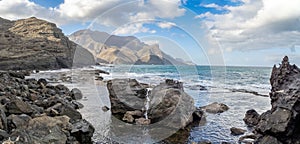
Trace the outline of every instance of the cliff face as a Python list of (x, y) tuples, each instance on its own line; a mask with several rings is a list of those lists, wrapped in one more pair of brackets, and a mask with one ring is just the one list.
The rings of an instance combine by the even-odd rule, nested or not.
[(295, 65), (289, 65), (288, 57), (284, 57), (282, 62), (279, 67), (274, 66), (272, 72), (270, 80), (272, 87), (270, 94), (272, 108), (259, 116), (259, 121), (255, 128), (256, 133), (258, 137), (256, 143), (261, 144), (267, 144), (265, 143), (274, 144), (300, 144), (300, 82), (300, 69)]
[(94, 58), (92, 54), (78, 45), (68, 39), (56, 25), (52, 23), (32, 17), (31, 18), (18, 20), (16, 21), (11, 21), (0, 18), (0, 70), (38, 69), (42, 70), (47, 69), (51, 69), (68, 68), (87, 65), (94, 64)]
[(108, 33), (96, 31), (86, 30), (81, 30), (76, 32), (69, 36), (70, 39), (86, 48), (94, 54), (98, 60), (98, 62), (113, 64), (119, 65), (120, 64), (135, 64), (139, 65), (143, 64), (166, 65), (174, 64), (175, 65), (186, 65), (184, 62), (178, 61), (170, 56), (162, 52), (157, 44), (151, 45), (145, 44), (135, 37), (131, 36), (121, 36), (109, 35)]

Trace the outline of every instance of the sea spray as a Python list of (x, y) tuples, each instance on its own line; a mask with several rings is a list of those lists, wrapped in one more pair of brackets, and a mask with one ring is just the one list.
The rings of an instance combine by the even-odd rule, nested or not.
[(149, 96), (150, 94), (151, 88), (146, 88), (146, 97), (145, 110), (145, 114), (144, 112), (145, 119), (148, 119), (148, 112), (150, 104), (150, 100)]

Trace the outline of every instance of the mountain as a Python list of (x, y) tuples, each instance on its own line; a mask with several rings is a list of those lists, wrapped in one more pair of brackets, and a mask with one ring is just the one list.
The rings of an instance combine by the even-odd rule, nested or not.
[(98, 62), (103, 63), (119, 65), (125, 64), (148, 65), (146, 64), (161, 65), (186, 65), (186, 63), (177, 60), (161, 51), (158, 44), (149, 45), (144, 43), (137, 38), (133, 36), (121, 36), (111, 35), (107, 33), (103, 32), (88, 30), (80, 30), (70, 35), (69, 38), (80, 45), (87, 49), (94, 54), (98, 61)]
[(55, 24), (34, 17), (12, 21), (0, 18), (0, 70), (9, 70), (38, 69), (40, 70), (51, 69), (68, 68), (93, 64), (94, 64), (94, 58), (92, 54), (87, 50), (69, 40)]

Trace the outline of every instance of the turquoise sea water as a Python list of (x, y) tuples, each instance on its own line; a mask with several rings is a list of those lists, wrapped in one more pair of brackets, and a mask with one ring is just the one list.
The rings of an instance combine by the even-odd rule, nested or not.
[[(230, 134), (230, 127), (237, 127), (250, 130), (246, 134), (251, 133), (251, 129), (247, 128), (242, 119), (247, 110), (251, 109), (255, 109), (260, 113), (270, 109), (270, 98), (258, 96), (252, 94), (230, 91), (233, 89), (243, 89), (253, 91), (267, 95), (270, 90), (269, 80), (271, 72), (271, 68), (263, 67), (230, 67), (190, 66), (176, 66), (137, 65), (133, 66), (117, 66), (111, 67), (95, 66), (94, 68), (108, 71), (111, 75), (101, 75), (107, 80), (117, 78), (131, 78), (136, 79), (140, 82), (154, 85), (158, 84), (166, 79), (176, 79), (184, 83), (184, 91), (194, 98), (195, 106), (204, 106), (213, 102), (220, 102), (230, 106), (229, 110), (220, 114), (206, 114), (206, 123), (202, 126), (193, 128), (187, 143), (206, 141), (210, 141), (217, 144), (223, 142), (237, 143), (240, 136), (234, 136)], [(100, 142), (106, 141), (104, 137), (115, 139), (109, 135), (111, 128), (111, 114), (100, 110), (103, 105), (109, 106), (109, 99), (105, 84), (99, 85), (93, 80), (94, 73), (86, 73), (86, 69), (76, 69), (72, 70), (45, 71), (33, 76), (37, 78), (42, 77), (54, 78), (59, 77), (71, 77), (72, 82), (60, 82), (71, 88), (78, 87), (87, 98), (81, 101), (85, 106), (81, 111), (84, 117), (90, 121), (96, 128), (94, 140)], [(140, 138), (131, 135), (126, 137), (127, 143), (152, 143), (151, 137)], [(206, 90), (200, 89), (200, 85), (205, 87)], [(91, 68), (86, 68), (90, 70)]]

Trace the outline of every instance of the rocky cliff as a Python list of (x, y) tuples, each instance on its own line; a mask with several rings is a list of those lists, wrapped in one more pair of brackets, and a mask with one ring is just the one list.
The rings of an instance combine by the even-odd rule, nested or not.
[(81, 45), (91, 51), (95, 55), (99, 62), (103, 63), (116, 64), (116, 65), (121, 64), (131, 64), (142, 65), (146, 64), (163, 65), (186, 65), (186, 63), (177, 60), (166, 54), (160, 50), (159, 45), (155, 44), (151, 45), (146, 44), (142, 42), (137, 38), (132, 36), (121, 36), (109, 35), (108, 33), (96, 31), (86, 30), (81, 30), (76, 32), (69, 36), (70, 39)]
[(82, 66), (92, 64), (94, 64), (94, 58), (92, 54), (85, 49), (80, 46), (69, 40), (55, 24), (32, 17), (27, 19), (22, 19), (15, 21), (11, 21), (1, 18), (0, 19), (0, 69), (5, 70), (35, 69), (49, 69), (70, 68), (73, 66)]
[[(272, 72), (270, 80), (272, 87), (270, 94), (272, 108), (259, 116), (258, 114), (254, 114), (251, 118), (256, 120), (250, 125), (255, 125), (255, 131), (257, 138), (256, 143), (261, 144), (300, 144), (300, 81), (300, 69), (295, 65), (290, 65), (288, 57), (284, 57), (282, 62), (279, 67), (274, 66)], [(249, 115), (249, 110), (248, 112), (245, 116)], [(252, 113), (256, 113), (252, 109)], [(247, 119), (245, 117), (245, 122)]]

